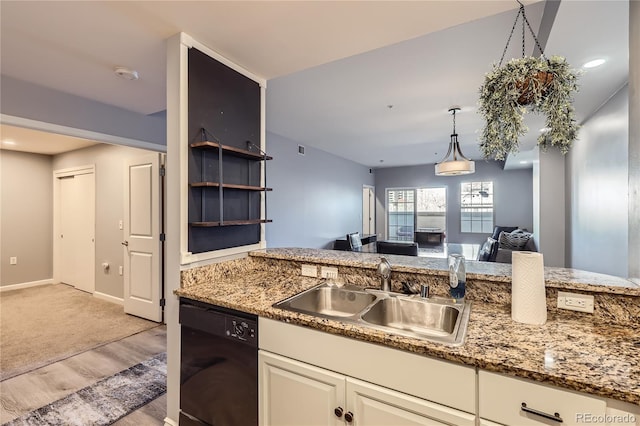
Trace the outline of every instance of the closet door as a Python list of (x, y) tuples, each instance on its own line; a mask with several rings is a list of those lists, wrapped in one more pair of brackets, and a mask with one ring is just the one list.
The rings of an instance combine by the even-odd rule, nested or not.
[(59, 179), (60, 197), (59, 201), (60, 211), (60, 231), (59, 235), (60, 243), (60, 281), (67, 284), (75, 286), (77, 282), (76, 253), (76, 244), (77, 233), (75, 227), (76, 217), (75, 201), (77, 197), (75, 193), (76, 187), (75, 180), (75, 176), (68, 176)]
[(95, 289), (95, 243), (94, 239), (95, 225), (95, 186), (93, 173), (85, 173), (59, 178), (60, 237), (60, 281), (73, 286), (81, 290), (93, 293)]

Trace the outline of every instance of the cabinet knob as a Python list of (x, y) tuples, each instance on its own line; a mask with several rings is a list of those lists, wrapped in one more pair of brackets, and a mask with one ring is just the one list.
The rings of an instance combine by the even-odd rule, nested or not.
[(349, 423), (351, 423), (353, 420), (353, 413), (351, 412), (347, 412), (344, 416), (346, 421)]
[(343, 414), (343, 409), (342, 407), (338, 407), (334, 409), (334, 414), (337, 416), (335, 417), (341, 418)]

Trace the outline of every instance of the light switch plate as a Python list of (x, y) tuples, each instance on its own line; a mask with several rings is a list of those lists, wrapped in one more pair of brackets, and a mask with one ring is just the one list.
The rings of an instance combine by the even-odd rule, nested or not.
[(558, 300), (557, 305), (559, 309), (564, 309), (590, 313), (594, 313), (594, 297), (591, 295), (580, 294), (564, 292), (558, 292)]
[(302, 276), (313, 277), (317, 277), (317, 266), (315, 265), (303, 264), (301, 267), (301, 274)]

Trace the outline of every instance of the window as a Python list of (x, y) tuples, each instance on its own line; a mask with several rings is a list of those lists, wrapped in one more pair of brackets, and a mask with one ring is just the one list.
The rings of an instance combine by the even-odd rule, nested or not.
[(416, 190), (417, 194), (416, 198), (417, 204), (417, 215), (416, 219), (417, 229), (428, 229), (445, 231), (446, 225), (446, 188), (440, 187), (438, 188), (419, 188)]
[(476, 233), (491, 233), (494, 227), (493, 182), (473, 182), (461, 183), (461, 232)]
[(414, 241), (414, 230), (424, 228), (436, 229), (445, 231), (446, 223), (446, 188), (411, 188), (407, 189), (387, 189), (387, 240)]
[(396, 240), (413, 241), (414, 229), (415, 193), (415, 189), (387, 189), (387, 193), (388, 237), (389, 240)]

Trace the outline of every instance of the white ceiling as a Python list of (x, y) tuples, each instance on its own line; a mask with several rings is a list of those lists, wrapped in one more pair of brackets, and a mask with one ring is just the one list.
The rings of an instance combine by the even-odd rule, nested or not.
[[(432, 163), (443, 157), (451, 131), (451, 117), (446, 110), (456, 103), (464, 108), (456, 122), (463, 153), (478, 159), (476, 133), (483, 123), (474, 110), (483, 76), (500, 57), (519, 4), (511, 1), (244, 1), (36, 2), (0, 1), (0, 70), (3, 74), (148, 115), (165, 109), (165, 39), (181, 30), (257, 75), (267, 78), (267, 130), (372, 167)], [(611, 61), (581, 78), (583, 89), (576, 99), (578, 118), (584, 118), (626, 81), (628, 58), (628, 5), (626, 1), (565, 1), (561, 3), (545, 52), (566, 56), (575, 68), (593, 56), (607, 56)], [(527, 2), (527, 16), (537, 32), (545, 2)], [(140, 73), (140, 80), (132, 82), (117, 78), (111, 70), (118, 65), (134, 68)], [(517, 31), (510, 56), (520, 56), (519, 36)], [(533, 46), (529, 39), (527, 49), (529, 54)], [(527, 149), (531, 141), (523, 141)]]
[(47, 155), (54, 155), (66, 152), (91, 146), (100, 143), (95, 141), (64, 135), (46, 132), (3, 124), (0, 124), (0, 149), (10, 150), (35, 153)]

